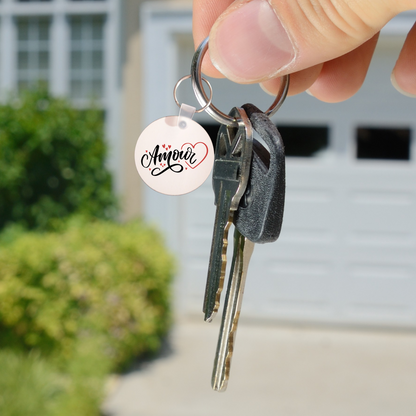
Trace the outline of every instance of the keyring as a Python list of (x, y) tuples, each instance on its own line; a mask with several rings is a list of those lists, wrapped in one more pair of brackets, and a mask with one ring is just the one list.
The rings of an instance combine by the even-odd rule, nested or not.
[[(197, 99), (209, 115), (217, 121), (230, 127), (234, 127), (238, 124), (238, 120), (225, 114), (216, 108), (212, 103), (212, 90), (210, 87), (211, 95), (211, 99), (208, 98), (202, 86), (202, 79), (208, 83), (205, 78), (202, 77), (201, 72), (202, 61), (205, 54), (208, 49), (208, 44), (209, 38), (207, 36), (197, 49), (193, 57), (191, 67), (191, 75), (192, 86)], [(269, 117), (276, 113), (283, 103), (288, 93), (290, 76), (285, 74), (282, 78), (282, 82), (276, 98), (270, 107), (265, 113)]]
[[(212, 96), (213, 92), (212, 87), (208, 80), (203, 77), (201, 77), (202, 81), (203, 81), (208, 85), (210, 92), (210, 98), (208, 99), (204, 93), (205, 103), (202, 108), (194, 111), (197, 113), (199, 113), (205, 110), (211, 105), (212, 101)], [(181, 83), (185, 80), (192, 77), (190, 76), (192, 75), (187, 75), (178, 80), (174, 88), (173, 92), (175, 103), (179, 106), (177, 107), (181, 107), (181, 105), (178, 100), (176, 95), (177, 89)]]

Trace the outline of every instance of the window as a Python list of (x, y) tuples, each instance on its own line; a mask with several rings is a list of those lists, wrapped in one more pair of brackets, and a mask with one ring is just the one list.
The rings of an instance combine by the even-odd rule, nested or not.
[(329, 145), (329, 129), (325, 126), (311, 126), (279, 125), (278, 129), (282, 137), (285, 147), (285, 152), (286, 156), (301, 157), (311, 157), (316, 156), (321, 152), (327, 149)]
[[(318, 155), (318, 153), (327, 149), (329, 145), (329, 131), (328, 127), (320, 126), (293, 126), (288, 125), (284, 126), (277, 126), (285, 146), (285, 152), (286, 156), (303, 157), (313, 157)], [(210, 124), (201, 124), (203, 128), (207, 131), (212, 141), (215, 149), (216, 139), (220, 126), (216, 124)]]
[(99, 99), (103, 97), (104, 65), (104, 38), (103, 34), (104, 22), (104, 16), (77, 16), (70, 19), (71, 31), (71, 72), (70, 77), (71, 97), (75, 99)]
[(19, 91), (37, 84), (37, 83), (42, 82), (48, 85), (49, 79), (50, 27), (51, 19), (46, 17), (29, 17), (27, 18), (17, 18), (17, 25), (18, 48), (17, 53), (17, 82)]
[[(40, 82), (52, 95), (71, 99), (72, 103), (79, 108), (87, 108), (91, 103), (91, 98), (96, 97), (95, 105), (100, 107), (105, 117), (106, 131), (110, 142), (117, 138), (120, 120), (117, 116), (119, 102), (117, 92), (117, 76), (120, 65), (117, 55), (120, 47), (122, 0), (87, 1), (53, 0), (0, 0), (0, 38), (0, 101), (7, 102), (11, 94), (30, 88), (36, 87)], [(118, 168), (120, 153), (109, 154), (109, 162), (116, 174), (120, 172)]]
[(377, 128), (359, 127), (356, 131), (356, 147), (357, 151), (356, 155), (357, 159), (373, 159), (396, 160), (410, 160), (410, 154), (411, 132), (410, 128)]
[(204, 124), (205, 123), (200, 123), (201, 125), (207, 132), (210, 137), (213, 144), (215, 150), (215, 148), (216, 142), (219, 129), (220, 129), (221, 125), (217, 124), (212, 124), (208, 123)]

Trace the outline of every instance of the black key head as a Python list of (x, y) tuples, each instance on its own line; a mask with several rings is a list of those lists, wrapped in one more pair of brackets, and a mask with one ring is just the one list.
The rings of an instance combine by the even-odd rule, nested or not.
[(251, 168), (248, 185), (234, 216), (234, 224), (243, 236), (256, 243), (264, 243), (276, 241), (279, 236), (283, 219), (285, 192), (285, 157), (283, 141), (276, 127), (264, 113), (252, 104), (247, 104), (243, 106), (249, 118), (253, 128), (265, 143), (269, 151), (257, 140), (253, 140), (253, 152)]

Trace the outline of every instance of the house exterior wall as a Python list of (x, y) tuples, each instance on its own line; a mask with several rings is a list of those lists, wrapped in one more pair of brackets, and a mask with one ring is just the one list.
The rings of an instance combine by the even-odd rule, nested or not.
[(123, 185), (123, 190), (121, 194), (122, 206), (122, 215), (124, 220), (144, 216), (145, 196), (145, 191), (143, 183), (137, 173), (134, 163), (134, 149), (139, 135), (146, 126), (147, 122), (145, 114), (147, 105), (145, 93), (145, 89), (147, 80), (144, 76), (144, 69), (146, 56), (143, 50), (143, 3), (152, 4), (160, 3), (162, 8), (177, 4), (179, 8), (185, 6), (189, 11), (192, 6), (192, 2), (178, 2), (174, 0), (162, 2), (152, 2), (141, 0), (122, 0), (122, 26), (123, 52), (121, 60), (123, 92), (121, 118), (123, 151), (123, 161), (120, 167)]
[(144, 103), (143, 91), (142, 58), (142, 41), (140, 19), (140, 8), (143, 2), (135, 0), (124, 0), (122, 9), (123, 29), (122, 35), (124, 39), (123, 44), (123, 50), (121, 62), (121, 72), (123, 87), (123, 93), (121, 117), (122, 131), (121, 129), (123, 162), (121, 167), (124, 187), (121, 197), (123, 209), (122, 215), (124, 220), (128, 220), (143, 215), (142, 204), (143, 185), (136, 171), (133, 160), (134, 148), (139, 134), (143, 128), (143, 119), (142, 115)]

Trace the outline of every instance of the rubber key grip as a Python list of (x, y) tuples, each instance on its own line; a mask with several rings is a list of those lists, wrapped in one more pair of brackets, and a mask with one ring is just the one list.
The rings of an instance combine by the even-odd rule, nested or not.
[(252, 104), (246, 104), (242, 106), (246, 112), (254, 129), (268, 147), (269, 151), (258, 141), (254, 139), (252, 162), (248, 185), (234, 216), (234, 224), (243, 236), (256, 243), (266, 243), (276, 241), (280, 234), (283, 220), (285, 195), (285, 157), (284, 146), (281, 136), (276, 127), (264, 113)]

